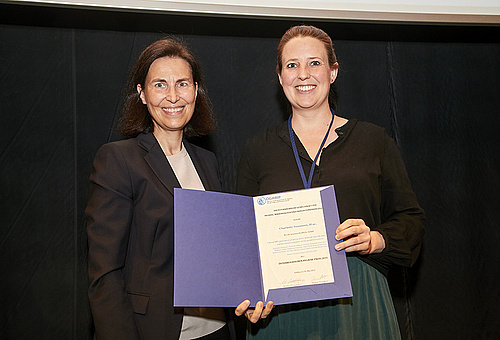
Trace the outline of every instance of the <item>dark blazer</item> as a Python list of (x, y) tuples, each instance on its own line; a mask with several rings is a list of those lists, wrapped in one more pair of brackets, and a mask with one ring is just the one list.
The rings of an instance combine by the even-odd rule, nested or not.
[[(90, 281), (89, 296), (97, 339), (178, 339), (182, 322), (183, 308), (173, 308), (173, 189), (180, 186), (161, 148), (153, 134), (142, 134), (137, 137), (103, 145), (96, 154), (90, 179), (90, 195), (86, 210), (89, 253), (88, 269)], [(218, 165), (214, 154), (184, 141), (184, 146), (189, 154), (206, 190), (219, 191), (221, 187), (218, 177)]]

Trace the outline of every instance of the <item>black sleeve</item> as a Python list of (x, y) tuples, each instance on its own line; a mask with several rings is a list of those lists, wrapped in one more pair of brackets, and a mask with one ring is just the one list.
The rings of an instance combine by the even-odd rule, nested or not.
[(382, 224), (374, 228), (383, 235), (386, 243), (386, 247), (382, 253), (370, 255), (372, 259), (388, 267), (392, 264), (408, 267), (412, 266), (418, 257), (420, 250), (424, 233), (424, 224), (425, 216), (424, 212), (418, 203), (414, 193), (404, 164), (399, 151), (394, 141), (387, 136), (387, 142), (383, 159), (382, 172), (381, 192), (382, 202), (381, 210)]
[(122, 270), (125, 265), (133, 207), (132, 190), (125, 159), (118, 149), (105, 144), (98, 152), (95, 158), (90, 179), (90, 188), (89, 199), (86, 211), (89, 254), (88, 259), (88, 270), (90, 282), (88, 293), (94, 322), (96, 339), (139, 339), (139, 334), (134, 320), (132, 304), (126, 293)]

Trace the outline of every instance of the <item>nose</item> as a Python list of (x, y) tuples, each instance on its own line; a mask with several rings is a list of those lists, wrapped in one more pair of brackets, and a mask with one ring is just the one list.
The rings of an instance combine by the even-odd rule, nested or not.
[(176, 89), (175, 86), (170, 86), (166, 92), (165, 95), (167, 101), (174, 103), (178, 101), (179, 99), (179, 97)]
[(310, 76), (309, 70), (308, 70), (307, 66), (302, 65), (300, 66), (299, 67), (298, 78), (302, 80), (308, 79)]

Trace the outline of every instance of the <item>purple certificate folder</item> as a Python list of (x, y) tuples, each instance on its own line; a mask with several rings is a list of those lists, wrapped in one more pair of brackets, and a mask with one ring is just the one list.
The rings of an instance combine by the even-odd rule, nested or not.
[(260, 261), (259, 246), (254, 208), (254, 201), (252, 197), (224, 193), (175, 188), (174, 193), (174, 307), (235, 307), (247, 298), (253, 307), (259, 301), (272, 301), (277, 305), (310, 301), (351, 297), (352, 293), (345, 252), (335, 250), (335, 234), (339, 219), (335, 195), (333, 186), (328, 186), (320, 191), (330, 255), (334, 278), (334, 282), (270, 289), (265, 300)]

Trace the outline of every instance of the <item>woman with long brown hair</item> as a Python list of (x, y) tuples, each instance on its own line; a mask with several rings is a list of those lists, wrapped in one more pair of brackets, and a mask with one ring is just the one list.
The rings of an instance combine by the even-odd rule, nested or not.
[(132, 72), (127, 90), (126, 102), (119, 128), (125, 140), (104, 144), (96, 154), (90, 180), (90, 196), (86, 210), (89, 253), (89, 268), (90, 286), (88, 291), (97, 339), (230, 339), (225, 310), (217, 308), (173, 308), (173, 193), (175, 187), (205, 190), (221, 190), (217, 161), (213, 153), (189, 143), (186, 137), (206, 134), (213, 130), (215, 124), (198, 62), (184, 44), (172, 38), (155, 41), (142, 52)]

